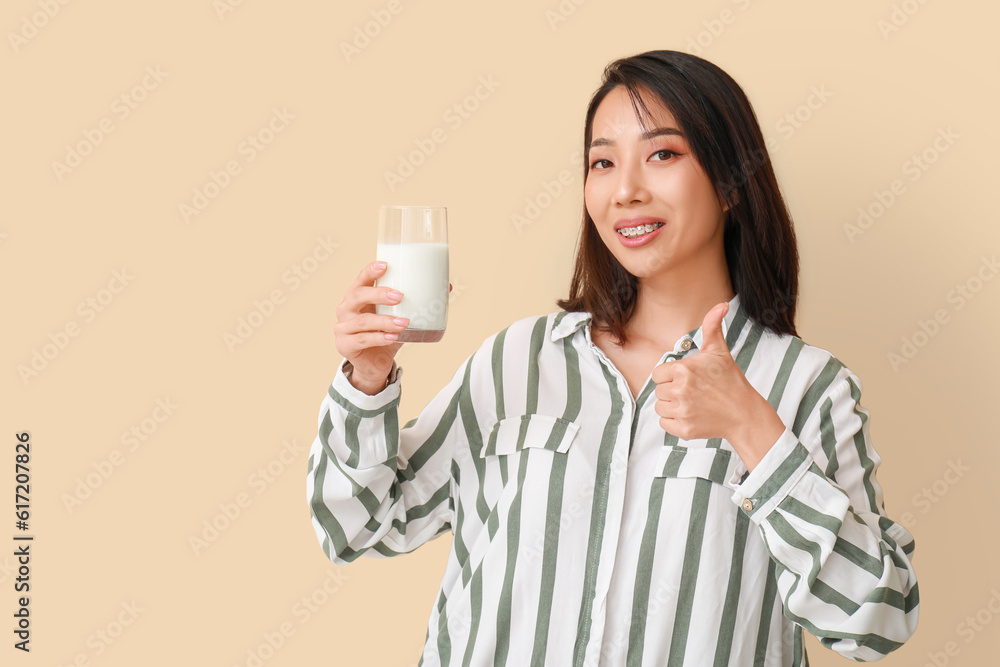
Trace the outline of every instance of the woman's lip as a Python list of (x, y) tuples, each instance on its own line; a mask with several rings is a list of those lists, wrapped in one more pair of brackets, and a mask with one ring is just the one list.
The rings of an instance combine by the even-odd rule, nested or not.
[(635, 216), (637, 217), (619, 219), (614, 225), (615, 231), (625, 227), (632, 227), (640, 225), (659, 223), (666, 223), (665, 219), (648, 216)]
[(629, 238), (616, 231), (615, 234), (626, 247), (637, 247), (645, 244), (653, 240), (667, 225), (664, 223), (663, 225), (644, 235), (633, 238)]

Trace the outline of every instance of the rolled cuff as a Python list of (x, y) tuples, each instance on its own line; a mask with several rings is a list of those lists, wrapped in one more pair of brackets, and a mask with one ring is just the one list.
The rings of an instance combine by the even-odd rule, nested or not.
[(354, 386), (349, 379), (354, 367), (347, 359), (343, 359), (336, 372), (329, 389), (329, 396), (350, 413), (360, 417), (369, 417), (382, 413), (398, 403), (401, 391), (400, 381), (403, 369), (394, 362), (389, 375), (390, 382), (377, 394), (369, 395)]
[(800, 443), (796, 435), (787, 426), (775, 443), (754, 469), (736, 487), (731, 500), (746, 513), (750, 519), (759, 525), (770, 512), (784, 499), (802, 476), (808, 471), (814, 460), (805, 446)]

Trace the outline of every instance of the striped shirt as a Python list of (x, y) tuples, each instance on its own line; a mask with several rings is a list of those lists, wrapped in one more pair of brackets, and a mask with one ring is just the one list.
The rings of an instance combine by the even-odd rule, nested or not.
[[(876, 471), (881, 461), (869, 439), (869, 412), (860, 404), (861, 380), (830, 353), (789, 335), (778, 335), (748, 318), (736, 295), (721, 325), (731, 353), (752, 386), (772, 405), (787, 428), (751, 473), (725, 439), (681, 440), (662, 429), (655, 411), (655, 384), (649, 377), (636, 399), (617, 368), (591, 340), (590, 313), (561, 311), (523, 319), (488, 337), (417, 417), (400, 427), (398, 412), (402, 367), (383, 391), (370, 397), (349, 384), (350, 363), (342, 360), (322, 405), (308, 464), (307, 493), (314, 529), (328, 559), (346, 565), (360, 556), (389, 557), (408, 552), (450, 530), (454, 537), (444, 577), (430, 614), (420, 666), (785, 666), (807, 664), (802, 628), (816, 635), (823, 645), (853, 660), (876, 660), (902, 645), (916, 630), (919, 587), (911, 564), (915, 542), (906, 529), (886, 516)], [(701, 326), (681, 337), (660, 363), (697, 354), (702, 338)]]

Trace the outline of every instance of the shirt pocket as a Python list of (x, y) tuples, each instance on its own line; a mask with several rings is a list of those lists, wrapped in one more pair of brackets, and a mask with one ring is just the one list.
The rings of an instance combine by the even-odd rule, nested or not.
[(485, 445), (480, 451), (480, 458), (509, 455), (527, 448), (543, 449), (566, 454), (580, 429), (579, 424), (563, 418), (539, 413), (504, 418), (495, 424)]
[[(560, 417), (537, 413), (507, 417), (494, 424), (479, 454), (481, 474), (461, 477), (479, 481), (478, 493), (489, 514), (468, 520), (477, 532), (464, 535), (468, 556), (462, 566), (462, 575), (448, 594), (449, 617), (457, 619), (468, 612), (469, 583), (476, 572), (503, 572), (508, 565), (510, 544), (515, 541), (519, 546), (516, 555), (519, 572), (540, 566), (540, 556), (545, 545), (545, 529), (548, 518), (545, 509), (554, 474), (561, 470), (557, 477), (564, 478), (570, 450), (580, 431), (580, 424)], [(531, 584), (532, 578), (514, 577), (515, 599), (520, 587)], [(513, 541), (508, 538), (511, 516), (515, 519), (518, 534)], [(466, 508), (466, 513), (475, 512), (477, 508)]]
[(563, 479), (568, 463), (569, 452), (580, 430), (580, 424), (563, 418), (545, 414), (534, 413), (508, 417), (495, 423), (480, 453), (482, 468), (480, 494), (486, 505), (500, 519), (506, 519), (513, 504), (545, 503), (554, 473)]
[(700, 447), (664, 446), (659, 453), (654, 469), (654, 476), (665, 478), (696, 478), (705, 479), (734, 491), (748, 472), (746, 466), (735, 452), (730, 449), (719, 447)]

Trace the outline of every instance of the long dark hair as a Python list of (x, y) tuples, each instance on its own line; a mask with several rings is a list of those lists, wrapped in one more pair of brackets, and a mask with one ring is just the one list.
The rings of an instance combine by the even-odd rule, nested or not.
[[(651, 117), (643, 95), (655, 96), (674, 116), (694, 155), (710, 179), (721, 202), (728, 204), (723, 231), (725, 254), (733, 290), (740, 298), (740, 305), (751, 319), (779, 334), (797, 335), (794, 322), (798, 291), (798, 253), (792, 221), (780, 191), (755, 113), (742, 88), (724, 71), (709, 61), (683, 52), (658, 50), (616, 60), (605, 68), (602, 83), (587, 107), (584, 142), (584, 184), (589, 172), (589, 151), (595, 113), (603, 98), (619, 85), (626, 88), (639, 119)], [(556, 302), (565, 311), (590, 311), (598, 328), (611, 334), (621, 346), (627, 342), (626, 326), (634, 313), (638, 295), (638, 279), (626, 271), (604, 244), (584, 204), (582, 229), (568, 298)]]

